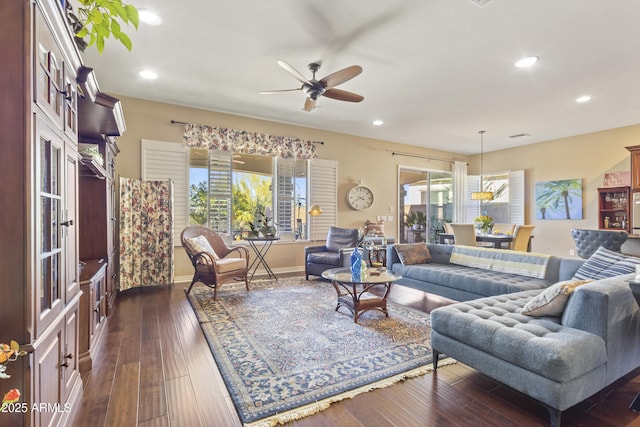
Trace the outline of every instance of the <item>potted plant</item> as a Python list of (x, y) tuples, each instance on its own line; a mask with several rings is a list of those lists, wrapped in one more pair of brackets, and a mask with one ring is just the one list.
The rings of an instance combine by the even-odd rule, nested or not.
[(262, 217), (262, 226), (260, 230), (264, 237), (269, 238), (274, 238), (276, 235), (276, 228), (273, 222), (273, 218), (267, 216), (263, 213), (259, 213)]
[(415, 210), (414, 212), (410, 212), (405, 215), (404, 222), (407, 227), (411, 229), (413, 229), (413, 227), (416, 223), (416, 215)]
[(418, 229), (423, 231), (426, 227), (426, 220), (427, 218), (425, 213), (421, 211), (415, 211), (416, 224), (418, 225)]

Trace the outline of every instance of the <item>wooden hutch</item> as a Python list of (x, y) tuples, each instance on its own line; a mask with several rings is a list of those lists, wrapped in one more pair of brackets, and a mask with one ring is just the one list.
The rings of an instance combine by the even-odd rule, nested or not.
[(602, 230), (621, 230), (630, 233), (631, 228), (630, 225), (631, 212), (630, 208), (631, 204), (631, 198), (630, 187), (625, 186), (619, 187), (608, 187), (598, 188), (598, 228)]
[[(0, 219), (0, 234), (3, 243), (0, 247), (0, 342), (18, 341), (29, 354), (7, 365), (8, 379), (0, 379), (0, 394), (15, 388), (20, 389), (20, 400), (29, 410), (1, 414), (2, 425), (53, 426), (70, 424), (80, 404), (82, 393), (79, 356), (85, 345), (81, 335), (93, 327), (95, 305), (83, 287), (79, 260), (85, 256), (104, 260), (106, 302), (114, 292), (106, 279), (114, 270), (109, 269), (114, 252), (109, 235), (114, 226), (111, 213), (113, 175), (109, 180), (110, 165), (106, 162), (104, 178), (94, 178), (102, 181), (105, 212), (102, 217), (90, 218), (85, 214), (87, 191), (85, 184), (86, 159), (79, 154), (79, 142), (88, 139), (112, 153), (105, 154), (107, 161), (117, 152), (113, 138), (124, 130), (121, 110), (111, 98), (101, 93), (93, 73), (84, 65), (67, 24), (61, 0), (13, 0), (0, 2), (0, 51), (2, 55), (3, 71), (0, 75), (0, 134), (2, 150), (0, 157), (0, 204), (4, 207)], [(85, 243), (86, 236), (96, 236), (107, 232), (102, 253), (94, 255)], [(33, 404), (46, 409), (33, 412)], [(111, 132), (114, 122), (119, 130)]]

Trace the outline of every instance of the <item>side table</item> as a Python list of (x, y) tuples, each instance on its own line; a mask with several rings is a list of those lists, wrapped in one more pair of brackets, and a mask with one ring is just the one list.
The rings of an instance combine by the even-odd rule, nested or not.
[[(265, 259), (266, 255), (274, 242), (280, 240), (280, 237), (271, 237), (267, 238), (258, 237), (256, 238), (247, 238), (245, 239), (249, 244), (256, 256), (249, 267), (249, 271), (251, 271), (251, 275), (248, 281), (251, 281), (256, 271), (261, 264), (267, 272), (269, 278), (278, 279), (270, 267)], [(260, 245), (257, 243), (263, 243)]]
[[(334, 268), (323, 272), (322, 277), (331, 281), (337, 293), (337, 302), (336, 311), (342, 306), (346, 307), (354, 314), (354, 323), (357, 323), (359, 317), (363, 312), (371, 310), (377, 310), (383, 312), (388, 318), (387, 303), (387, 298), (393, 283), (401, 278), (401, 276), (385, 269), (367, 269), (365, 274), (361, 276), (352, 274), (350, 268)], [(382, 297), (368, 292), (376, 286), (380, 286), (384, 287), (384, 293)]]

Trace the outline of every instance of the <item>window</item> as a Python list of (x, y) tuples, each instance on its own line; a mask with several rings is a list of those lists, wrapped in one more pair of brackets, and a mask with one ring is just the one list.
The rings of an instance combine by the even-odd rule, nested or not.
[[(256, 225), (258, 220), (265, 220), (258, 212), (262, 213), (274, 223), (282, 240), (295, 240), (315, 238), (324, 239), (330, 227), (337, 223), (337, 161), (316, 159), (310, 160), (290, 159), (187, 148), (181, 143), (142, 140), (142, 179), (171, 179), (174, 185), (174, 243), (180, 245), (180, 233), (189, 224), (203, 224), (215, 229), (229, 240), (239, 238), (250, 229), (249, 221)], [(321, 205), (323, 212), (309, 223), (308, 206)]]
[(436, 242), (438, 233), (442, 231), (444, 222), (451, 222), (453, 213), (453, 192), (452, 173), (443, 171), (432, 171), (400, 167), (399, 175), (400, 212), (402, 216), (400, 226), (400, 243), (426, 241), (431, 243)]
[(479, 191), (479, 176), (468, 176), (467, 218), (467, 222), (472, 223), (477, 216), (486, 211), (488, 215), (493, 217), (495, 223), (505, 223), (524, 224), (524, 170), (506, 172), (489, 174), (483, 175), (483, 189), (494, 192), (494, 199), (489, 201), (472, 201), (470, 195), (472, 191)]
[(275, 225), (280, 236), (284, 240), (307, 239), (308, 233), (307, 221), (309, 180), (308, 179), (308, 161), (297, 159), (285, 159), (266, 156), (194, 149), (190, 149), (189, 220), (192, 224), (205, 224), (230, 239), (238, 240), (252, 231), (258, 232), (266, 225)]

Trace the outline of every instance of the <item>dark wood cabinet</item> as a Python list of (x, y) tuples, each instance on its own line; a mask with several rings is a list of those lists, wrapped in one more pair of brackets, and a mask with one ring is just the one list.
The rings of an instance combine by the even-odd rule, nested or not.
[(80, 317), (81, 321), (79, 329), (79, 367), (81, 374), (91, 369), (92, 365), (92, 352), (98, 348), (104, 332), (107, 319), (106, 272), (107, 264), (104, 259), (83, 262), (81, 266), (80, 285), (82, 291), (82, 295), (80, 301)]
[(61, 411), (33, 411), (0, 415), (1, 425), (48, 426), (65, 425), (70, 423), (79, 405), (82, 395), (82, 382), (78, 367), (78, 335), (80, 296), (78, 258), (78, 178), (77, 101), (78, 95), (77, 72), (83, 64), (66, 22), (60, 2), (55, 0), (14, 0), (0, 2), (0, 26), (4, 35), (0, 38), (3, 71), (0, 75), (0, 127), (2, 131), (2, 153), (0, 157), (0, 204), (5, 208), (0, 219), (0, 234), (4, 242), (0, 247), (0, 312), (4, 320), (0, 329), (0, 342), (18, 341), (29, 354), (8, 366), (10, 378), (1, 380), (2, 394), (15, 387), (20, 390), (22, 402), (30, 406), (44, 404), (65, 409)]
[[(5, 208), (0, 218), (0, 233), (3, 243), (0, 247), (0, 312), (4, 320), (0, 329), (0, 342), (18, 341), (28, 354), (7, 367), (11, 377), (1, 380), (2, 394), (13, 388), (19, 389), (22, 403), (60, 408), (64, 410), (4, 413), (0, 415), (0, 425), (41, 426), (71, 425), (80, 403), (83, 391), (79, 360), (80, 329), (87, 321), (99, 320), (96, 314), (80, 313), (85, 295), (81, 289), (79, 262), (81, 251), (80, 241), (95, 230), (81, 227), (82, 183), (82, 164), (78, 149), (79, 138), (91, 127), (90, 138), (98, 131), (100, 140), (116, 137), (112, 123), (123, 123), (120, 109), (117, 120), (113, 119), (115, 108), (104, 106), (103, 98), (114, 104), (113, 98), (100, 93), (95, 76), (83, 63), (59, 0), (0, 0), (0, 49), (3, 71), (0, 75), (0, 128), (2, 132), (2, 153), (0, 157), (0, 204)], [(93, 306), (100, 305), (102, 316), (106, 311), (106, 267), (103, 282), (99, 287), (103, 297), (92, 302)]]
[(635, 192), (640, 190), (640, 144), (635, 146), (629, 146), (625, 148), (630, 152), (630, 158), (631, 182), (631, 190)]
[(631, 204), (631, 196), (630, 187), (625, 186), (623, 187), (604, 187), (598, 189), (598, 229), (621, 230), (630, 233), (631, 226), (630, 224), (631, 212), (630, 208)]

